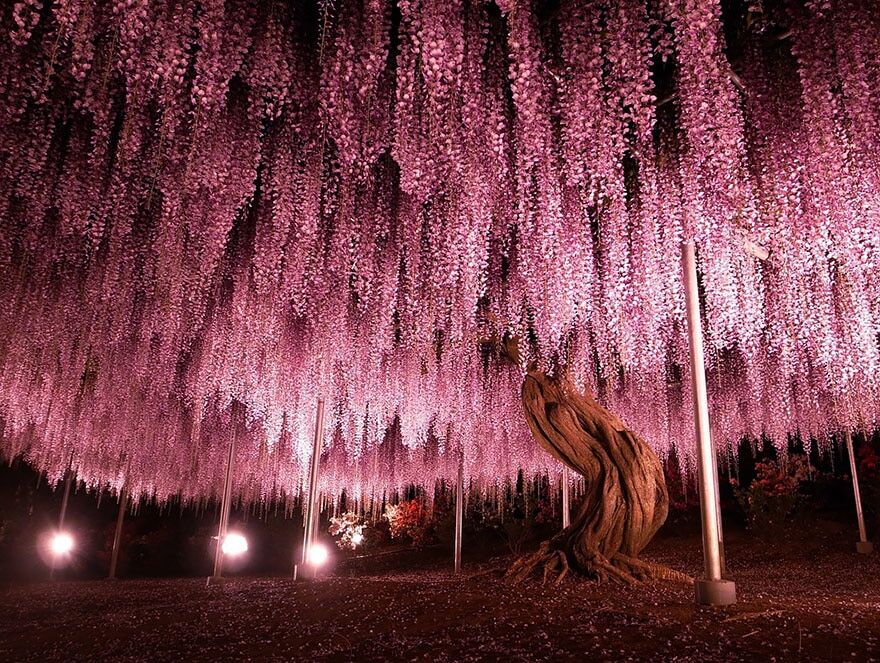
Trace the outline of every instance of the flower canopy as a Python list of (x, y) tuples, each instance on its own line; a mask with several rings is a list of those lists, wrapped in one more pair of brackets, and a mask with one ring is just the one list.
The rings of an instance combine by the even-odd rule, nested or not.
[[(765, 435), (784, 447), (788, 434), (824, 436), (841, 426), (873, 425), (880, 393), (880, 4), (858, 0), (730, 0), (660, 0), (353, 0), (289, 2), (285, 0), (23, 0), (0, 9), (0, 128), (0, 452), (25, 457), (56, 480), (70, 463), (87, 482), (130, 485), (158, 497), (211, 495), (221, 484), (228, 440), (236, 438), (235, 492), (249, 500), (299, 488), (306, 478), (317, 398), (329, 404), (322, 487), (361, 493), (453, 475), (462, 451), (468, 475), (491, 481), (556, 465), (531, 439), (517, 404), (521, 373), (495, 363), (481, 339), (515, 335), (525, 356), (593, 391), (660, 452), (690, 456), (693, 423), (679, 247), (684, 239), (697, 241), (713, 432), (719, 443)], [(745, 240), (771, 249), (763, 263), (742, 248)]]

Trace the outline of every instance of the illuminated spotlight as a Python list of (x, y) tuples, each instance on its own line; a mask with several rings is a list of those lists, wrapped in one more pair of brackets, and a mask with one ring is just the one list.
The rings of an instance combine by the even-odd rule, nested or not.
[(309, 548), (308, 555), (308, 563), (311, 565), (316, 567), (321, 566), (326, 563), (329, 557), (329, 551), (323, 544), (314, 544)]
[(238, 533), (230, 533), (225, 536), (221, 547), (223, 554), (231, 557), (238, 556), (248, 551), (248, 544), (246, 538), (242, 535)]
[(52, 537), (49, 543), (50, 552), (57, 557), (67, 556), (74, 548), (74, 539), (68, 532), (56, 532)]
[(352, 535), (351, 540), (352, 544), (356, 546), (361, 544), (363, 541), (363, 537), (362, 533), (358, 532), (356, 532)]

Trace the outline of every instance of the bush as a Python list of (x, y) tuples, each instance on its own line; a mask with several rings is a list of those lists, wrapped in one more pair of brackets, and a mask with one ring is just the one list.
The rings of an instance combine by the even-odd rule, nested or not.
[(864, 443), (860, 445), (857, 455), (860, 487), (864, 497), (863, 504), (865, 510), (869, 516), (873, 516), (875, 522), (880, 522), (880, 452), (877, 441), (870, 435)]
[(757, 463), (755, 467), (757, 477), (745, 488), (740, 488), (735, 479), (730, 479), (739, 504), (746, 516), (747, 523), (750, 528), (759, 532), (770, 531), (771, 526), (781, 525), (794, 511), (801, 497), (799, 488), (808, 475), (809, 464), (805, 455), (791, 455), (784, 467), (773, 460)]
[(384, 516), (389, 525), (390, 536), (394, 540), (409, 540), (414, 546), (419, 547), (436, 542), (437, 532), (436, 522), (432, 511), (425, 506), (423, 500), (413, 499), (401, 502), (396, 505), (387, 505)]

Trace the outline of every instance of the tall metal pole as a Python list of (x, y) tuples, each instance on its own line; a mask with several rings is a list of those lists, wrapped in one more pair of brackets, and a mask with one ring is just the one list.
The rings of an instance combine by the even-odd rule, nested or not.
[[(63, 531), (69, 500), (70, 491), (73, 473), (71, 464), (72, 460), (72, 456), (65, 473), (65, 482), (63, 496), (59, 514), (58, 531)], [(55, 559), (53, 558), (50, 564), (50, 579), (54, 579), (55, 567)]]
[(718, 544), (722, 577), (726, 576), (726, 563), (724, 541), (721, 511), (720, 500), (720, 485), (718, 471), (718, 458), (717, 451), (713, 442), (712, 446), (713, 484), (715, 488), (715, 504), (716, 518), (718, 525)]
[(302, 565), (308, 569), (309, 553), (316, 537), (318, 514), (317, 486), (319, 474), (320, 457), (323, 439), (324, 419), (324, 399), (318, 399), (316, 421), (310, 472), (308, 507), (306, 517), (303, 549), (302, 554)]
[(127, 491), (125, 483), (120, 490), (119, 497), (119, 505), (114, 536), (108, 579), (116, 579), (117, 567), (123, 524), (127, 499)]
[(455, 529), (454, 552), (454, 573), (458, 574), (461, 570), (462, 538), (463, 534), (464, 492), (463, 453), (460, 458), (457, 476), (455, 499)]
[(729, 605), (736, 602), (735, 583), (722, 578), (721, 528), (715, 455), (715, 449), (711, 439), (709, 420), (696, 263), (695, 246), (691, 240), (682, 245), (682, 260), (684, 275), (693, 392), (695, 427), (697, 442), (698, 478), (701, 515), (704, 559), (706, 578), (695, 582), (696, 601), (701, 604), (716, 605)]
[(218, 582), (222, 577), (222, 566), (223, 558), (222, 545), (227, 533), (231, 504), (231, 496), (233, 469), (233, 463), (235, 443), (235, 422), (233, 422), (233, 427), (232, 436), (229, 444), (221, 506), (220, 520), (216, 545), (213, 575), (211, 579)]
[(864, 519), (857, 470), (857, 466), (852, 441), (851, 433), (848, 428), (845, 433), (845, 440), (848, 454), (852, 479), (859, 533), (859, 540), (856, 545), (857, 552), (864, 554), (870, 554), (873, 550), (873, 544), (867, 540), (866, 529)]
[(562, 478), (562, 525), (564, 529), (570, 526), (570, 490), (569, 469), (567, 465), (563, 465)]
[(65, 473), (65, 482), (63, 496), (59, 514), (58, 529), (59, 531), (63, 529), (66, 516), (66, 512), (68, 507), (70, 491), (72, 479), (72, 470), (69, 466)]

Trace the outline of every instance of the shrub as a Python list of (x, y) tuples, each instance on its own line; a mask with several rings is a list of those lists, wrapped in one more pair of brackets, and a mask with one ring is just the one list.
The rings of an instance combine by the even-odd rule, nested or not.
[(738, 501), (746, 516), (748, 527), (760, 532), (767, 531), (769, 527), (782, 524), (792, 513), (796, 507), (800, 498), (799, 488), (808, 475), (809, 463), (804, 455), (791, 455), (784, 466), (773, 460), (757, 463), (755, 467), (757, 475), (747, 488), (740, 488), (734, 479), (730, 480)]
[(401, 502), (396, 505), (387, 505), (385, 511), (384, 518), (388, 521), (391, 539), (407, 539), (415, 546), (420, 547), (436, 541), (436, 524), (431, 511), (420, 498)]
[(857, 454), (858, 466), (858, 474), (861, 490), (864, 496), (863, 502), (866, 512), (873, 517), (876, 521), (880, 521), (880, 450), (872, 435), (860, 446)]

